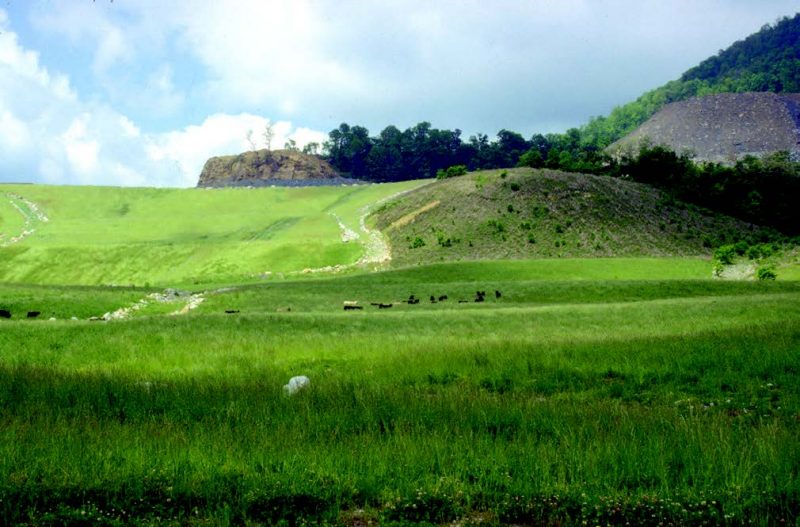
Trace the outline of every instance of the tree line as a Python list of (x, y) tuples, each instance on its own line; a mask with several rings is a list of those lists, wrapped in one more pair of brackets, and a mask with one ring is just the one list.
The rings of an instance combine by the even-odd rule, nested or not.
[(788, 153), (777, 153), (763, 158), (747, 157), (731, 166), (714, 163), (695, 163), (688, 153), (676, 153), (661, 145), (642, 144), (638, 152), (612, 157), (596, 146), (583, 143), (580, 130), (573, 128), (562, 134), (535, 134), (527, 139), (515, 131), (501, 130), (491, 142), (486, 134), (477, 134), (464, 141), (459, 130), (435, 129), (426, 121), (402, 131), (389, 125), (377, 136), (371, 138), (366, 127), (343, 124), (331, 131), (324, 145), (325, 156), (334, 167), (354, 178), (374, 182), (385, 182), (434, 177), (455, 166), (465, 166), (469, 171), (522, 166), (627, 178), (660, 188), (676, 199), (698, 205), (793, 235), (800, 235), (800, 208), (793, 204), (800, 196), (800, 164), (791, 160)]

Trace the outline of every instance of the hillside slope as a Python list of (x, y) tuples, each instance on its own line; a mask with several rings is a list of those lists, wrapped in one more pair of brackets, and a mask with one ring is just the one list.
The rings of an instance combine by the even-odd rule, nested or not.
[(675, 152), (689, 151), (694, 154), (694, 160), (731, 163), (748, 155), (760, 157), (768, 153), (779, 151), (789, 151), (793, 158), (800, 158), (800, 94), (748, 93), (707, 95), (669, 104), (630, 134), (610, 146), (609, 152), (636, 151), (642, 140), (650, 140), (653, 144), (669, 146)]
[(519, 168), (506, 171), (484, 171), (439, 181), (411, 192), (377, 209), (373, 220), (390, 239), (393, 263), (398, 266), (438, 261), (512, 258), (592, 257), (613, 256), (667, 256), (710, 255), (712, 245), (741, 238), (759, 238), (761, 229), (726, 216), (717, 215), (671, 200), (667, 195), (651, 187), (620, 179), (563, 172)]
[(608, 116), (594, 118), (580, 129), (581, 144), (604, 148), (631, 132), (667, 104), (699, 96), (717, 93), (766, 92), (800, 92), (800, 12), (791, 18), (786, 17), (735, 43), (687, 71), (678, 79), (645, 93), (634, 101), (615, 108)]
[(10, 205), (0, 207), (0, 283), (69, 284), (170, 285), (253, 280), (271, 273), (301, 272), (306, 269), (352, 264), (364, 256), (369, 247), (368, 238), (360, 228), (360, 220), (369, 206), (382, 199), (421, 183), (406, 182), (401, 184), (247, 189), (168, 189), (46, 186), (40, 185), (0, 185), (0, 203), (12, 201), (20, 210)]

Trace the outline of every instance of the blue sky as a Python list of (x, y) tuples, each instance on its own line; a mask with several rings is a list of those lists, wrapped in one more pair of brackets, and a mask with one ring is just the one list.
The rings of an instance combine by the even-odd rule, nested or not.
[(0, 3), (0, 181), (139, 186), (194, 186), (207, 157), (248, 150), (247, 130), (258, 137), (268, 121), (275, 127), (274, 149), (291, 137), (300, 145), (324, 139), (341, 121), (366, 126), (374, 136), (390, 123), (402, 129), (425, 120), (440, 128), (461, 128), (464, 137), (480, 132), (492, 136), (505, 127), (528, 136), (537, 132), (559, 132), (602, 114), (673, 78), (710, 55), (783, 16), (791, 16), (799, 10), (796, 0), (646, 0), (410, 1), (241, 0), (219, 1), (182, 0), (5, 0)]

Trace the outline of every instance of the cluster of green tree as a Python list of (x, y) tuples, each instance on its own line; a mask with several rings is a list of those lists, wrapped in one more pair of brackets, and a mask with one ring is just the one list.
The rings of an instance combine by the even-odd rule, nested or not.
[(324, 145), (327, 159), (334, 167), (354, 178), (372, 181), (395, 181), (435, 177), (440, 171), (456, 165), (463, 165), (471, 170), (516, 166), (521, 155), (531, 147), (532, 143), (516, 132), (502, 130), (498, 133), (496, 141), (490, 141), (485, 134), (472, 135), (467, 142), (461, 140), (461, 130), (443, 130), (432, 128), (430, 123), (422, 122), (403, 131), (394, 126), (388, 126), (376, 137), (370, 137), (367, 129), (362, 126), (351, 126), (344, 123), (329, 133), (329, 139)]
[(688, 98), (716, 93), (758, 91), (781, 92), (800, 92), (800, 13), (791, 18), (785, 17), (772, 25), (766, 25), (758, 32), (736, 43), (683, 74), (681, 78), (644, 94), (633, 102), (616, 108), (606, 117), (594, 117), (578, 131), (581, 145), (587, 147), (604, 148), (632, 131), (666, 104)]
[(714, 163), (695, 163), (688, 154), (677, 154), (668, 147), (643, 143), (637, 153), (616, 159), (592, 147), (581, 147), (577, 139), (570, 142), (551, 142), (546, 153), (533, 148), (521, 156), (518, 166), (526, 166), (617, 177), (626, 177), (664, 190), (677, 199), (736, 217), (759, 225), (768, 226), (790, 235), (800, 235), (800, 209), (794, 204), (800, 196), (800, 163), (792, 161), (787, 151), (759, 158), (748, 156), (731, 166)]
[(637, 155), (624, 157), (617, 161), (612, 160), (603, 167), (602, 173), (625, 177), (663, 189), (676, 199), (701, 206), (757, 224), (771, 227), (787, 235), (800, 236), (800, 210), (795, 203), (800, 194), (800, 163), (791, 161), (787, 152), (776, 153), (760, 159), (749, 156), (730, 167), (714, 163), (695, 163), (685, 154), (679, 155), (664, 146), (642, 145)]

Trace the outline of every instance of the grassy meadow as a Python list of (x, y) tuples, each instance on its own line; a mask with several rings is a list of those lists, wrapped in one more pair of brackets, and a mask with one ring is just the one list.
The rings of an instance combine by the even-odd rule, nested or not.
[[(282, 281), (207, 292), (205, 302), (186, 316), (137, 316), (127, 321), (9, 320), (0, 330), (0, 517), (5, 524), (56, 525), (91, 521), (98, 525), (359, 524), (569, 524), (582, 522), (648, 524), (771, 524), (796, 521), (800, 453), (800, 282), (730, 282), (707, 279), (709, 263), (692, 259), (590, 260), (569, 261), (563, 278), (550, 261), (455, 263), (342, 277)], [(105, 311), (113, 294), (122, 305), (146, 291), (117, 288), (76, 288), (70, 305), (66, 288), (41, 286), (34, 296), (59, 301), (61, 310)], [(283, 395), (282, 387), (292, 375), (308, 375), (312, 385), (294, 396)], [(0, 293), (24, 303), (25, 288), (5, 286)], [(342, 312), (343, 300), (358, 300), (364, 311)], [(479, 288), (491, 293), (483, 304), (471, 301)], [(423, 299), (417, 306), (396, 303), (412, 294)], [(370, 306), (370, 301), (395, 303), (389, 310)], [(449, 300), (432, 304), (429, 295), (446, 295)]]
[(5, 247), (0, 254), (0, 281), (17, 283), (85, 285), (111, 284), (144, 286), (206, 283), (210, 281), (251, 281), (265, 273), (282, 273), (354, 263), (364, 252), (359, 243), (343, 243), (336, 216), (352, 231), (359, 232), (359, 220), (366, 207), (382, 199), (420, 184), (415, 181), (393, 184), (342, 187), (183, 189), (112, 188), (108, 187), (64, 187), (33, 185), (0, 185), (0, 225), (0, 230), (7, 238), (21, 231), (20, 215), (11, 205), (9, 195), (19, 195), (36, 204), (48, 217), (47, 223), (33, 218), (34, 232), (22, 242)]
[[(294, 273), (307, 267), (353, 263), (364, 253), (361, 243), (343, 243), (337, 218), (356, 231), (365, 206), (417, 184), (301, 189), (152, 190), (4, 186), (1, 191), (25, 197), (0, 200), (0, 233), (33, 232), (0, 250), (0, 307), (13, 315), (0, 321), (0, 525), (75, 525), (676, 525), (797, 524), (800, 499), (800, 282), (791, 275), (800, 267), (791, 256), (774, 281), (712, 279), (713, 262), (704, 256), (527, 259), (429, 263), (374, 272)], [(289, 396), (282, 387), (295, 375), (309, 376), (310, 386)], [(122, 308), (131, 310), (124, 319), (96, 320)], [(362, 310), (343, 311), (344, 302), (356, 303)], [(476, 291), (487, 291), (485, 302), (476, 302)]]

